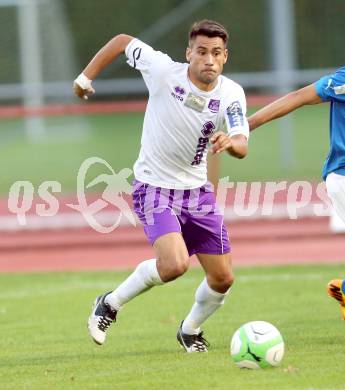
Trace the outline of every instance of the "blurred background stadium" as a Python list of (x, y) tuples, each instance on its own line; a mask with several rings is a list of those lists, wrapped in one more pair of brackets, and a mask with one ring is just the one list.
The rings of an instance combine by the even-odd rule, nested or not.
[[(328, 215), (316, 217), (308, 206), (301, 211), (297, 220), (287, 220), (286, 193), (280, 194), (274, 218), (233, 218), (231, 198), (227, 209), (237, 281), (230, 302), (205, 326), (212, 336), (212, 351), (206, 359), (186, 359), (174, 349), (175, 329), (189, 308), (193, 293), (202, 276), (198, 268), (156, 293), (145, 294), (127, 308), (108, 344), (101, 351), (88, 340), (85, 325), (90, 303), (101, 291), (114, 288), (127, 274), (107, 271), (132, 269), (139, 261), (155, 256), (141, 229), (123, 226), (108, 234), (101, 234), (90, 228), (81, 215), (67, 207), (68, 203), (76, 204), (77, 174), (82, 162), (93, 155), (106, 160), (116, 172), (133, 165), (139, 151), (142, 121), (147, 93), (140, 75), (126, 65), (124, 58), (109, 66), (94, 83), (97, 93), (86, 103), (73, 97), (72, 83), (99, 48), (118, 33), (127, 33), (140, 38), (179, 61), (183, 61), (189, 27), (194, 21), (206, 18), (217, 19), (230, 31), (230, 59), (225, 68), (226, 75), (243, 85), (247, 95), (249, 114), (281, 94), (314, 81), (345, 63), (343, 45), (345, 0), (145, 0), (0, 0), (0, 324), (1, 328), (0, 351), (0, 390), (34, 389), (186, 389), (244, 389), (343, 389), (343, 324), (338, 319), (336, 304), (330, 305), (324, 289), (329, 278), (344, 277), (344, 236), (330, 233)], [(321, 181), (321, 169), (328, 152), (328, 104), (308, 107), (255, 131), (250, 137), (250, 152), (246, 159), (239, 161), (224, 155), (221, 162), (221, 176), (233, 181), (256, 182), (305, 180), (315, 185)], [(255, 319), (264, 319), (277, 325), (286, 340), (287, 350), (283, 368), (261, 374), (240, 371), (228, 363), (228, 342), (231, 333), (243, 323)], [(9, 189), (18, 180), (32, 182), (34, 199), (24, 226), (8, 208)], [(38, 187), (45, 181), (61, 182), (59, 215), (38, 217), (35, 207), (38, 202), (46, 204), (38, 195)], [(104, 184), (90, 189), (89, 201), (100, 200)], [(94, 166), (89, 179), (105, 171)]]
[[(261, 0), (244, 2), (239, 0), (176, 0), (148, 1), (128, 0), (125, 6), (122, 1), (112, 0), (93, 1), (43, 0), (0, 0), (0, 34), (1, 48), (0, 69), (0, 124), (1, 166), (6, 168), (0, 177), (0, 192), (5, 196), (14, 180), (30, 180), (36, 185), (45, 180), (57, 180), (62, 183), (64, 191), (74, 191), (76, 173), (81, 162), (91, 154), (105, 158), (116, 170), (132, 166), (139, 148), (142, 114), (101, 113), (114, 110), (104, 104), (115, 101), (143, 100), (147, 96), (144, 84), (139, 74), (127, 66), (123, 58), (105, 70), (94, 84), (98, 94), (91, 101), (105, 103), (97, 108), (85, 105), (81, 108), (72, 106), (81, 103), (72, 96), (71, 83), (100, 47), (116, 34), (123, 32), (140, 37), (156, 48), (170, 54), (175, 60), (184, 61), (188, 30), (193, 21), (205, 18), (212, 18), (220, 21), (229, 29), (231, 58), (225, 68), (225, 73), (245, 87), (251, 110), (267, 100), (251, 99), (252, 95), (276, 95), (313, 81), (322, 75), (343, 64), (342, 39), (344, 1), (334, 0), (331, 8), (323, 0)], [(235, 180), (257, 180), (306, 178), (319, 181), (322, 163), (327, 153), (328, 129), (327, 107), (312, 107), (258, 131), (252, 138), (250, 155), (246, 161), (223, 161), (221, 174)], [(138, 110), (134, 105), (129, 110)]]

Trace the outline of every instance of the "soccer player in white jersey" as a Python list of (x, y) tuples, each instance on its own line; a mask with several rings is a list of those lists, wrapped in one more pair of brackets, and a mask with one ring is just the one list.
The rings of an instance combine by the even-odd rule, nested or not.
[[(263, 108), (248, 118), (250, 129), (252, 130), (274, 119), (281, 117), (302, 106), (326, 102), (330, 102), (330, 150), (323, 168), (323, 179), (325, 180), (328, 194), (336, 213), (345, 225), (345, 66), (337, 70), (334, 74), (326, 75), (313, 84), (292, 92), (279, 99)], [(339, 302), (343, 318), (345, 321), (345, 280), (338, 279), (334, 279), (328, 283), (328, 294)]]
[(133, 200), (134, 208), (155, 251), (155, 258), (141, 262), (130, 276), (113, 291), (97, 297), (88, 324), (88, 329), (95, 343), (104, 344), (107, 330), (125, 304), (143, 292), (176, 279), (188, 270), (190, 255), (196, 255), (205, 273), (205, 278), (196, 291), (194, 305), (178, 329), (177, 340), (187, 352), (206, 352), (208, 344), (200, 327), (223, 303), (233, 282), (229, 240), (222, 216), (216, 204), (212, 185), (207, 182), (206, 155), (210, 147), (215, 154), (225, 151), (236, 158), (243, 158), (247, 153), (247, 144), (249, 129), (246, 119), (246, 103), (243, 88), (221, 74), (228, 57), (227, 45), (228, 33), (222, 25), (214, 21), (204, 20), (193, 25), (190, 31), (186, 56), (188, 63), (177, 63), (167, 55), (155, 50), (144, 42), (125, 34), (120, 34), (107, 43), (95, 56), (74, 82), (75, 95), (85, 99), (95, 92), (91, 84), (100, 71), (124, 52), (129, 65), (141, 72), (150, 94), (144, 120), (140, 153), (134, 167)]

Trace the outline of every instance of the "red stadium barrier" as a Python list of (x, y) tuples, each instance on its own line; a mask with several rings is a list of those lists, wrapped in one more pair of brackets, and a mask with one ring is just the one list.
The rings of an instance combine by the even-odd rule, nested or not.
[[(143, 112), (146, 107), (147, 101), (142, 100), (140, 101), (127, 101), (105, 102), (93, 102), (73, 104), (54, 104), (35, 107), (27, 107), (20, 105), (0, 106), (0, 118), (9, 118), (32, 117), (38, 116), (42, 117), (51, 116), (76, 115), (99, 114), (124, 113), (127, 112)], [(269, 95), (265, 96), (259, 95), (249, 95), (247, 98), (247, 103), (249, 107), (266, 105), (276, 99), (278, 96)]]

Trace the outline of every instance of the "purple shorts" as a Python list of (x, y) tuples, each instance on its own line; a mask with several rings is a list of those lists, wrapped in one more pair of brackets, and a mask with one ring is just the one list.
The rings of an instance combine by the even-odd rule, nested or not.
[(199, 188), (188, 190), (173, 190), (154, 186), (134, 180), (133, 183), (133, 201), (134, 209), (144, 227), (144, 231), (152, 245), (159, 237), (172, 232), (181, 232), (185, 242), (190, 256), (197, 253), (212, 254), (222, 254), (230, 252), (230, 247), (228, 235), (224, 222), (224, 218), (216, 204), (212, 185), (208, 183)]

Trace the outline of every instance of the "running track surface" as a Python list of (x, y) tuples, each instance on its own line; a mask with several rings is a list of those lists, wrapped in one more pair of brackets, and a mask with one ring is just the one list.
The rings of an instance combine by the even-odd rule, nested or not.
[[(50, 230), (34, 231), (22, 231), (2, 233), (0, 241), (0, 272), (64, 271), (81, 270), (129, 270), (134, 268), (140, 261), (154, 257), (154, 252), (147, 242), (141, 227), (122, 227), (109, 234), (102, 234), (90, 229)], [(233, 262), (235, 267), (239, 266), (318, 263), (336, 263), (345, 262), (345, 236), (330, 234), (328, 226), (328, 217), (296, 219), (266, 220), (237, 222), (230, 225), (229, 230), (233, 253)], [(194, 257), (191, 264), (195, 265), (197, 261)]]

